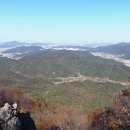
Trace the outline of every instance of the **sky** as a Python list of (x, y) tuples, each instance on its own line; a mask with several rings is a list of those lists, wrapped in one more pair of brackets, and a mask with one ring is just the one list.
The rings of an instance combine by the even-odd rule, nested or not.
[(16, 41), (38, 42), (42, 42), (75, 43), (82, 43), (91, 42), (89, 43), (98, 42), (130, 42), (130, 0), (0, 0), (0, 41), (11, 41), (18, 40)]

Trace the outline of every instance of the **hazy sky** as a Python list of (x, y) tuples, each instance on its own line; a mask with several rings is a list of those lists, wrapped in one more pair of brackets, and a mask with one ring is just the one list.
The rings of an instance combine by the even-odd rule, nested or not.
[(33, 41), (56, 42), (65, 42), (74, 43), (83, 42), (81, 43), (88, 42), (119, 42), (123, 41), (126, 42), (130, 42), (130, 0), (0, 0), (0, 41), (8, 41), (12, 40), (25, 41)]

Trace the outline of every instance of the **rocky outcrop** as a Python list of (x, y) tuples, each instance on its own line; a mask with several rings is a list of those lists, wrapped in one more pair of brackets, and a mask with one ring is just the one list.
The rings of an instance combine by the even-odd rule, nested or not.
[(21, 125), (20, 130), (36, 130), (35, 123), (31, 117), (29, 112), (25, 112), (27, 113), (18, 113), (18, 118), (20, 122)]
[(16, 103), (12, 105), (12, 106), (7, 103), (5, 103), (4, 107), (0, 108), (0, 130), (20, 130), (20, 120), (18, 119), (17, 112), (17, 104)]
[(17, 103), (12, 104), (14, 105), (10, 105), (7, 103), (5, 103), (4, 107), (0, 108), (0, 130), (36, 130), (35, 124), (32, 118), (31, 117), (29, 112), (23, 113), (19, 112), (17, 109), (18, 105), (17, 107)]

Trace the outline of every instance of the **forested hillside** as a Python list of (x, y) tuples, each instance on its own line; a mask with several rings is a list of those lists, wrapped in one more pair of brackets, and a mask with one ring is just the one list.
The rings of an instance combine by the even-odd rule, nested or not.
[(63, 50), (59, 51), (55, 50), (45, 50), (43, 52), (29, 56), (27, 56), (19, 60), (11, 60), (4, 58), (0, 58), (1, 62), (1, 69), (2, 67), (5, 68), (1, 70), (1, 74), (2, 72), (3, 71), (7, 71), (8, 68), (8, 70), (18, 74), (30, 76), (34, 77), (38, 77), (43, 78), (41, 77), (54, 78), (59, 77), (78, 76), (78, 74), (80, 74), (93, 77), (99, 77), (111, 79), (116, 80), (122, 80), (122, 81), (126, 79), (125, 77), (128, 77), (128, 73), (130, 70), (130, 68), (128, 67), (127, 67), (121, 63), (117, 62), (113, 60), (106, 60), (99, 57), (94, 56), (90, 53), (85, 51), (71, 51)]

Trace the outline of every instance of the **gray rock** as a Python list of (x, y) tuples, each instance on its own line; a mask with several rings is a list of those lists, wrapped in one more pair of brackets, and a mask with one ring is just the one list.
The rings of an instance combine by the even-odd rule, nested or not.
[(12, 105), (12, 106), (7, 103), (5, 103), (4, 107), (0, 108), (0, 130), (20, 130), (20, 122), (17, 116), (17, 104), (16, 103)]

